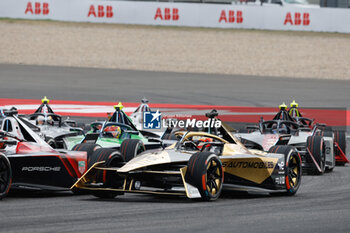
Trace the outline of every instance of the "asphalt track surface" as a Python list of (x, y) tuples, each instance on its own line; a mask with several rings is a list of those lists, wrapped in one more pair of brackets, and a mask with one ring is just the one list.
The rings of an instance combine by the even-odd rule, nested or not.
[[(162, 232), (319, 232), (350, 232), (350, 170), (348, 165), (344, 167), (336, 167), (332, 173), (327, 173), (322, 176), (303, 176), (302, 184), (296, 196), (290, 197), (274, 197), (264, 194), (242, 194), (226, 193), (216, 202), (202, 202), (179, 198), (173, 198), (148, 195), (127, 194), (111, 200), (103, 200), (87, 195), (73, 195), (68, 192), (50, 194), (46, 193), (14, 193), (0, 202), (0, 232)], [(270, 106), (297, 95), (299, 102), (303, 102), (306, 106), (323, 106), (348, 107), (350, 98), (348, 92), (350, 81), (304, 80), (235, 76), (207, 75), (155, 72), (49, 67), (10, 65), (0, 65), (0, 98), (23, 98), (40, 99), (44, 94), (57, 99), (111, 101), (121, 97), (121, 101), (137, 102), (140, 95), (144, 95), (156, 102), (229, 105)]]
[(124, 70), (57, 67), (0, 64), (0, 98), (27, 98), (40, 99), (46, 94), (50, 99), (67, 100), (108, 101), (139, 102), (144, 95), (153, 103), (166, 103), (241, 106), (265, 106), (272, 107), (277, 106), (285, 100), (287, 104), (294, 99), (300, 103), (300, 107), (350, 107), (350, 81), (338, 80), (298, 79), (269, 77), (258, 77), (238, 75), (223, 75), (178, 73)]

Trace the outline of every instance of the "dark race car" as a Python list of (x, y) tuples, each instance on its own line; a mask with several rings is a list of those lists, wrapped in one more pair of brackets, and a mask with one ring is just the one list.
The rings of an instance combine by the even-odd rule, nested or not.
[(322, 127), (326, 130), (318, 131), (316, 134), (320, 136), (328, 136), (333, 137), (334, 141), (334, 153), (335, 157), (336, 165), (345, 165), (346, 163), (350, 163), (350, 162), (346, 156), (346, 131), (344, 130), (332, 130), (332, 128), (322, 124), (315, 123), (314, 120), (309, 118), (303, 117), (298, 107), (300, 105), (293, 100), (294, 101), (290, 104), (290, 108), (288, 110), (288, 114), (292, 119), (294, 121), (298, 123), (301, 129), (305, 131), (313, 131), (318, 127)]
[[(303, 168), (309, 172), (315, 174), (322, 174), (326, 169), (332, 171), (337, 161), (347, 161), (345, 154), (339, 145), (345, 145), (338, 142), (342, 135), (345, 140), (345, 134), (337, 130), (333, 131), (332, 128), (322, 124), (316, 123), (310, 119), (302, 117), (295, 105), (290, 105), (295, 109), (292, 111), (287, 109), (287, 105), (283, 104), (279, 106), (280, 110), (274, 117), (272, 120), (265, 121), (262, 117), (258, 126), (254, 127), (250, 126), (248, 132), (240, 132), (236, 134), (248, 148), (264, 150), (269, 151), (272, 146), (283, 145), (287, 144), (295, 147), (301, 155), (303, 160)], [(297, 113), (295, 116), (292, 112)], [(296, 104), (294, 101), (292, 104)]]
[(87, 169), (88, 165), (88, 153), (83, 151), (78, 151), (56, 150), (49, 145), (25, 123), (18, 117), (16, 111), (6, 112), (6, 116), (2, 122), (3, 129), (5, 124), (6, 131), (0, 131), (0, 198), (4, 197), (8, 193), (9, 189), (25, 189), (36, 190), (59, 191), (68, 190)]

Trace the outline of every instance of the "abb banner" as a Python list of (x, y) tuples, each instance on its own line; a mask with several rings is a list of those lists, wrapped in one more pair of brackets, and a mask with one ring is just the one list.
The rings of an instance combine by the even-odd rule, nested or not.
[(78, 22), (95, 22), (108, 23), (131, 24), (159, 25), (176, 26), (227, 28), (263, 29), (272, 30), (292, 30), (333, 32), (350, 33), (350, 9), (328, 8), (305, 8), (289, 6), (280, 7), (241, 4), (218, 4), (184, 3), (119, 1), (87, 0), (36, 0), (32, 1), (26, 0), (0, 0), (0, 17), (5, 18), (44, 19)]

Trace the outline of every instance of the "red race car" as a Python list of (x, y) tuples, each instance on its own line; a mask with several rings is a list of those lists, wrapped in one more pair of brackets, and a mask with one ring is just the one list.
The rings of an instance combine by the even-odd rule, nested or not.
[(86, 145), (90, 148), (83, 148), (84, 151), (55, 150), (46, 143), (39, 133), (35, 133), (31, 128), (29, 121), (17, 116), (17, 111), (14, 110), (10, 111), (2, 111), (4, 116), (0, 121), (1, 125), (0, 138), (0, 199), (4, 197), (10, 189), (23, 189), (40, 190), (59, 191), (68, 190), (87, 169), (88, 166), (87, 155), (97, 149), (97, 145)]

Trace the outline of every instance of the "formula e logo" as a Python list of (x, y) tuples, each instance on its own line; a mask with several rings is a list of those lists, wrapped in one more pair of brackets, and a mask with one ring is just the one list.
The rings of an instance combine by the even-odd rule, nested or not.
[(158, 109), (156, 112), (144, 112), (143, 119), (144, 119), (143, 126), (144, 129), (160, 129), (161, 127), (161, 114)]

